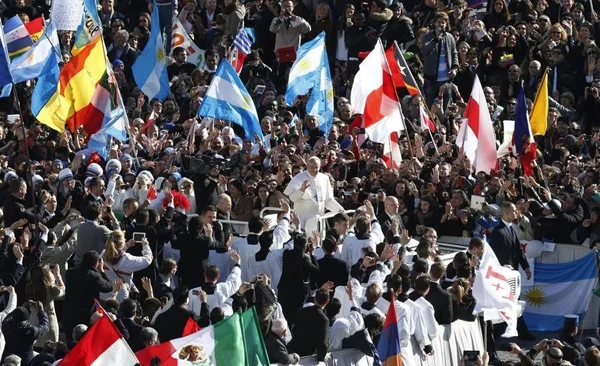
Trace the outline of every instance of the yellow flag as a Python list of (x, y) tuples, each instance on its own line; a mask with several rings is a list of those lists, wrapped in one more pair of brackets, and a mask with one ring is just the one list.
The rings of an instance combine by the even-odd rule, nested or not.
[(546, 71), (541, 82), (537, 91), (535, 99), (530, 117), (530, 124), (533, 136), (540, 135), (545, 135), (547, 127), (547, 122), (549, 106), (548, 85), (548, 72)]

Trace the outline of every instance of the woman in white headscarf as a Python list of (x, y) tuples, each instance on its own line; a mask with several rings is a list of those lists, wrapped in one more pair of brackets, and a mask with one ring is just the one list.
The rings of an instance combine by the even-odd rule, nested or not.
[(186, 210), (185, 214), (195, 214), (197, 207), (194, 190), (194, 186), (193, 181), (187, 178), (183, 178), (178, 181), (178, 188), (181, 193), (186, 197), (187, 197), (190, 203), (190, 207)]

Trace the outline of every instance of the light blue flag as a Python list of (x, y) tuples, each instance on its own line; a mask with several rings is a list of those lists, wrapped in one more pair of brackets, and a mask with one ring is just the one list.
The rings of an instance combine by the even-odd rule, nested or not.
[(301, 95), (305, 95), (319, 82), (320, 76), (320, 68), (322, 64), (322, 56), (325, 52), (325, 32), (321, 32), (316, 38), (302, 45), (297, 52), (297, 57), (291, 68), (289, 75), (287, 89), (285, 97), (288, 104), (293, 105), (296, 98)]
[(262, 132), (254, 103), (250, 95), (231, 64), (226, 60), (222, 60), (205, 95), (203, 101), (198, 110), (197, 115), (201, 117), (208, 117), (225, 120), (239, 125), (243, 127), (246, 133), (246, 138), (253, 139), (254, 135), (258, 135), (262, 141), (264, 137)]
[(105, 118), (102, 128), (97, 132), (91, 136), (86, 147), (90, 150), (98, 152), (105, 159), (108, 157), (108, 153), (112, 137), (125, 142), (127, 138), (125, 126), (126, 122), (126, 115), (122, 107), (118, 106), (117, 108), (112, 110)]
[(319, 129), (324, 132), (326, 138), (328, 137), (332, 125), (334, 112), (333, 89), (328, 59), (326, 52), (323, 51), (321, 63), (319, 66), (319, 76), (318, 81), (312, 91), (306, 106), (306, 111), (308, 115), (319, 117)]
[(83, 0), (83, 8), (82, 21), (75, 34), (73, 48), (76, 50), (81, 49), (98, 37), (102, 36), (103, 31), (102, 28), (102, 24), (99, 17), (96, 5), (96, 0)]
[(532, 286), (522, 286), (520, 298), (526, 300), (526, 308), (523, 316), (530, 330), (537, 331), (556, 331), (563, 327), (564, 315), (571, 314), (578, 315), (582, 319), (593, 291), (597, 274), (596, 255), (593, 251), (578, 260), (564, 263), (535, 263), (533, 278), (534, 282)]
[(132, 66), (132, 70), (135, 81), (142, 91), (150, 100), (156, 98), (163, 102), (169, 96), (170, 92), (169, 80), (167, 71), (165, 51), (160, 30), (158, 7), (154, 4), (152, 16), (152, 23), (150, 37), (144, 49), (137, 58), (135, 62)]
[[(12, 74), (14, 83), (17, 83), (37, 78), (47, 69), (57, 63), (58, 58), (61, 53), (59, 39), (54, 21), (51, 18), (46, 27), (40, 39), (26, 52), (13, 60), (10, 64), (10, 70)], [(48, 66), (49, 62), (52, 65)]]

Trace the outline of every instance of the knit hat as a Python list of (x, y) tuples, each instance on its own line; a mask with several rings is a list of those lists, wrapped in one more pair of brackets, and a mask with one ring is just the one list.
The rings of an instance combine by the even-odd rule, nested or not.
[(74, 179), (74, 176), (70, 168), (63, 168), (59, 173), (59, 181), (61, 182)]
[(90, 175), (96, 177), (100, 176), (103, 174), (103, 170), (101, 166), (99, 164), (95, 163), (92, 163), (88, 165), (86, 172), (87, 175)]
[(178, 172), (175, 172), (171, 174), (170, 177), (172, 177), (178, 182), (182, 179), (182, 175)]
[(110, 159), (107, 163), (105, 167), (107, 173), (110, 173), (111, 171), (118, 174), (121, 171), (122, 165), (120, 161), (116, 159)]
[(10, 179), (17, 179), (19, 178), (17, 174), (13, 171), (9, 171), (5, 173), (4, 177), (4, 181), (5, 183)]

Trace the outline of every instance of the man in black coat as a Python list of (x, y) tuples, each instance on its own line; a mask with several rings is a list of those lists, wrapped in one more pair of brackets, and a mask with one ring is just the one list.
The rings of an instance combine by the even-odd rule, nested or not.
[(16, 180), (12, 180), (9, 186), (9, 195), (6, 200), (3, 207), (4, 219), (4, 227), (10, 227), (15, 222), (21, 219), (27, 219), (29, 223), (35, 223), (36, 217), (34, 213), (29, 208), (25, 199), (27, 192), (27, 183), (22, 179), (18, 179)]
[(185, 285), (176, 289), (173, 294), (173, 303), (170, 308), (157, 316), (152, 327), (158, 332), (160, 342), (164, 343), (183, 336), (183, 331), (187, 323), (191, 319), (196, 320), (200, 327), (205, 327), (210, 325), (208, 309), (206, 302), (206, 294), (201, 291), (199, 295), (202, 304), (200, 316), (198, 320), (195, 319), (194, 313), (186, 309), (185, 306), (188, 300), (188, 289)]
[(442, 288), (440, 284), (440, 280), (445, 272), (445, 268), (442, 262), (436, 262), (431, 265), (430, 274), (431, 280), (429, 292), (425, 295), (425, 299), (433, 305), (435, 314), (435, 318), (438, 324), (443, 325), (450, 324), (453, 320), (453, 315), (452, 298), (450, 293)]
[[(2, 356), (2, 360), (9, 355), (14, 354), (20, 357), (23, 365), (29, 365), (34, 358), (33, 349), (34, 342), (40, 337), (49, 331), (49, 320), (47, 315), (41, 302), (28, 302), (25, 307), (18, 307), (6, 317), (2, 324), (2, 332), (6, 340), (6, 345)], [(34, 325), (28, 322), (30, 314), (36, 308), (39, 326)]]
[(124, 65), (124, 69), (125, 75), (128, 80), (133, 80), (133, 74), (131, 68), (137, 58), (138, 54), (136, 50), (130, 47), (128, 43), (129, 37), (129, 33), (125, 30), (120, 30), (114, 35), (113, 40), (112, 49), (108, 52), (108, 56), (111, 63), (118, 59), (122, 61)]
[(127, 339), (128, 344), (134, 352), (136, 352), (144, 348), (141, 337), (140, 336), (142, 331), (145, 327), (139, 324), (135, 320), (137, 309), (137, 304), (133, 299), (127, 298), (120, 304), (118, 312), (123, 325), (128, 330), (129, 336)]
[(323, 310), (329, 302), (329, 292), (324, 289), (319, 289), (315, 295), (315, 305), (306, 307), (299, 310), (295, 320), (295, 325), (292, 331), (292, 339), (289, 344), (289, 350), (296, 353), (302, 357), (311, 355), (316, 352), (318, 362), (324, 361), (327, 353), (327, 337), (329, 326), (329, 319)]
[(283, 319), (274, 320), (270, 325), (270, 329), (264, 337), (265, 345), (271, 363), (282, 364), (297, 364), (300, 359), (299, 355), (294, 353), (289, 353), (285, 343), (285, 337), (288, 331), (287, 322)]
[(318, 260), (319, 271), (317, 276), (316, 283), (319, 288), (328, 281), (332, 281), (336, 287), (339, 286), (344, 286), (348, 283), (349, 271), (348, 266), (346, 262), (334, 256), (338, 244), (336, 239), (331, 237), (327, 237), (323, 240), (322, 247), (325, 253), (324, 257)]
[(392, 219), (398, 215), (399, 206), (399, 202), (397, 198), (393, 196), (389, 196), (385, 198), (384, 205), (384, 212), (382, 212), (376, 217), (379, 222), (383, 233), (386, 236), (389, 229), (392, 228)]
[(113, 285), (104, 272), (104, 262), (97, 252), (93, 251), (89, 251), (84, 254), (79, 268), (74, 268), (70, 269), (66, 272), (65, 283), (66, 290), (64, 300), (64, 305), (63, 323), (65, 334), (69, 347), (73, 346), (72, 339), (72, 330), (76, 325), (81, 324), (90, 325), (90, 317), (95, 309), (95, 300), (99, 298), (99, 293), (107, 293), (113, 291)]
[(526, 274), (528, 280), (531, 276), (531, 270), (524, 254), (513, 223), (516, 220), (517, 210), (514, 204), (509, 202), (504, 202), (501, 207), (501, 221), (495, 228), (490, 236), (489, 243), (498, 260), (501, 265), (510, 265), (517, 271), (520, 264)]

